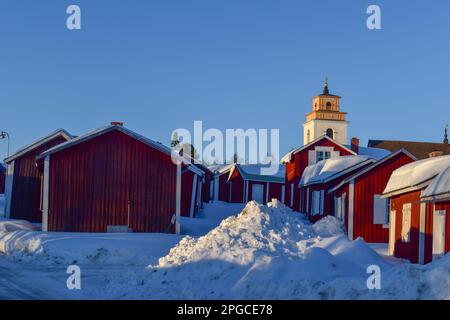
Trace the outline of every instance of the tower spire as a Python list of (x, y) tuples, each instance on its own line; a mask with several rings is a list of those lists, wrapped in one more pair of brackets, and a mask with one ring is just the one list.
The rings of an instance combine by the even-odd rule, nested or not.
[(328, 77), (326, 77), (325, 80), (323, 94), (325, 95), (329, 95), (328, 81)]
[(447, 145), (449, 144), (448, 135), (448, 124), (445, 125), (444, 135), (444, 139), (443, 143)]

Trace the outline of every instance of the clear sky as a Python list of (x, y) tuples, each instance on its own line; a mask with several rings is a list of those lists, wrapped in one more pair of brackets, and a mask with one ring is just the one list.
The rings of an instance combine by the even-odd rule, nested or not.
[[(347, 112), (350, 123), (349, 136), (358, 136), (365, 145), (368, 139), (398, 139), (424, 141), (442, 141), (444, 124), (450, 122), (450, 0), (416, 1), (364, 1), (236, 0), (80, 1), (50, 0), (0, 0), (0, 129), (10, 132), (12, 151), (58, 128), (64, 128), (75, 134), (81, 134), (114, 121), (124, 121), (126, 126), (153, 139), (169, 144), (171, 131), (177, 128), (192, 129), (194, 120), (203, 120), (206, 128), (280, 128), (281, 155), (303, 142), (301, 124), (306, 113), (310, 111), (312, 96), (321, 92), (325, 76), (329, 77), (331, 92), (342, 96), (341, 109)], [(80, 5), (82, 12), (82, 30), (70, 31), (66, 29), (66, 8), (71, 4)], [(369, 4), (378, 4), (382, 11), (382, 30), (369, 31), (366, 26), (366, 10)], [(0, 140), (0, 156), (6, 156), (6, 143)]]

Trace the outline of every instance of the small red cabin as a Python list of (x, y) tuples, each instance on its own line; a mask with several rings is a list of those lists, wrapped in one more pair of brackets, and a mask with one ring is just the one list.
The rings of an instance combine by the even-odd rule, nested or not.
[(253, 200), (261, 204), (266, 204), (275, 198), (284, 203), (285, 188), (284, 183), (285, 173), (283, 165), (276, 165), (274, 170), (277, 172), (263, 172), (270, 169), (269, 165), (249, 164), (235, 164), (230, 171), (227, 182), (228, 182), (230, 192), (229, 195), (229, 202), (236, 203), (246, 203), (249, 201)]
[(194, 218), (200, 209), (202, 204), (202, 199), (203, 189), (207, 187), (205, 187), (206, 177), (205, 179), (206, 173), (199, 166), (191, 163), (190, 157), (183, 165), (182, 175), (181, 196), (181, 215), (186, 217), (190, 217)]
[(230, 201), (230, 187), (228, 183), (229, 174), (234, 165), (235, 164), (229, 164), (227, 165), (222, 165), (213, 167), (212, 166), (210, 170), (214, 173), (213, 174), (211, 185), (211, 191), (210, 193), (215, 201), (219, 201), (228, 202)]
[(336, 158), (342, 156), (356, 155), (356, 152), (342, 145), (325, 135), (295, 150), (290, 152), (282, 158), (281, 162), (285, 164), (286, 167), (285, 172), (285, 204), (293, 209), (293, 210), (301, 212), (306, 209), (300, 207), (300, 189), (297, 187), (307, 166), (313, 165), (317, 162), (329, 158)]
[[(46, 151), (38, 157), (38, 163), (43, 172), (43, 198), (42, 203), (43, 231), (80, 232), (121, 232), (125, 231), (142, 232), (175, 232), (177, 218), (180, 214), (182, 170), (192, 167), (188, 164), (181, 165), (176, 163), (173, 158), (172, 150), (162, 144), (143, 137), (120, 125), (111, 125), (86, 134)], [(178, 163), (182, 158), (175, 153)], [(189, 187), (186, 193), (192, 194)]]
[(7, 166), (7, 174), (5, 188), (5, 213), (6, 217), (14, 219), (23, 219), (32, 222), (41, 222), (42, 215), (40, 210), (41, 186), (41, 175), (36, 165), (36, 156), (48, 149), (72, 139), (73, 138), (67, 131), (60, 129), (32, 143), (21, 149), (11, 156), (5, 159)]
[(350, 155), (352, 156), (345, 156), (323, 160), (316, 163), (305, 168), (301, 179), (298, 185), (300, 202), (299, 206), (303, 213), (307, 215), (310, 221), (315, 222), (328, 215), (334, 215), (335, 209), (335, 203), (333, 195), (328, 192), (335, 187), (348, 177), (363, 169), (376, 161), (366, 156)]
[(351, 176), (347, 178), (334, 188), (329, 191), (334, 197), (335, 216), (344, 222), (350, 241), (362, 236), (366, 242), (377, 243), (388, 243), (389, 237), (389, 201), (381, 197), (392, 172), (400, 167), (416, 160), (417, 159), (406, 150), (399, 150), (359, 171)]
[(389, 232), (389, 253), (397, 257), (407, 259), (414, 263), (427, 263), (448, 251), (448, 239), (445, 234), (450, 230), (446, 213), (448, 209), (448, 204), (445, 197), (441, 198), (434, 194), (434, 182), (436, 178), (450, 166), (450, 155), (435, 157), (414, 162), (401, 167), (393, 172), (385, 189), (383, 197), (389, 197), (390, 201)]

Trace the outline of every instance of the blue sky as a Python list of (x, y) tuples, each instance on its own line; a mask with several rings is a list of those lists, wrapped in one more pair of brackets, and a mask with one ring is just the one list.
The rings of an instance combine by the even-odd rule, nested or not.
[[(10, 132), (12, 151), (62, 126), (74, 134), (80, 134), (113, 121), (122, 121), (130, 128), (153, 139), (168, 144), (172, 130), (178, 128), (192, 129), (194, 120), (203, 120), (205, 128), (280, 128), (281, 154), (302, 143), (301, 124), (310, 108), (312, 95), (320, 93), (325, 76), (329, 77), (331, 92), (342, 96), (341, 106), (350, 119), (349, 136), (358, 136), (365, 145), (368, 139), (399, 139), (423, 141), (442, 141), (444, 124), (450, 121), (450, 2), (446, 0), (420, 1), (325, 1), (209, 0), (127, 1), (1, 0), (0, 8), (0, 129)], [(80, 5), (82, 12), (82, 31), (66, 30), (66, 8), (71, 4)], [(382, 30), (371, 31), (366, 28), (366, 8), (372, 3), (382, 8)], [(6, 143), (0, 140), (0, 156), (6, 155)]]

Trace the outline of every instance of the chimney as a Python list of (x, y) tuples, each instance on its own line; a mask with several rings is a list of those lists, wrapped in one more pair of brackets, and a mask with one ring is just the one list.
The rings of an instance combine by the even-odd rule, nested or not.
[(429, 153), (429, 158), (432, 158), (442, 156), (444, 155), (444, 152), (442, 151), (437, 150), (435, 151), (431, 151), (433, 152)]
[(351, 140), (351, 150), (355, 152), (357, 154), (359, 154), (359, 139), (355, 137), (354, 136)]
[(123, 122), (111, 122), (111, 124), (110, 122), (111, 126), (123, 126)]

